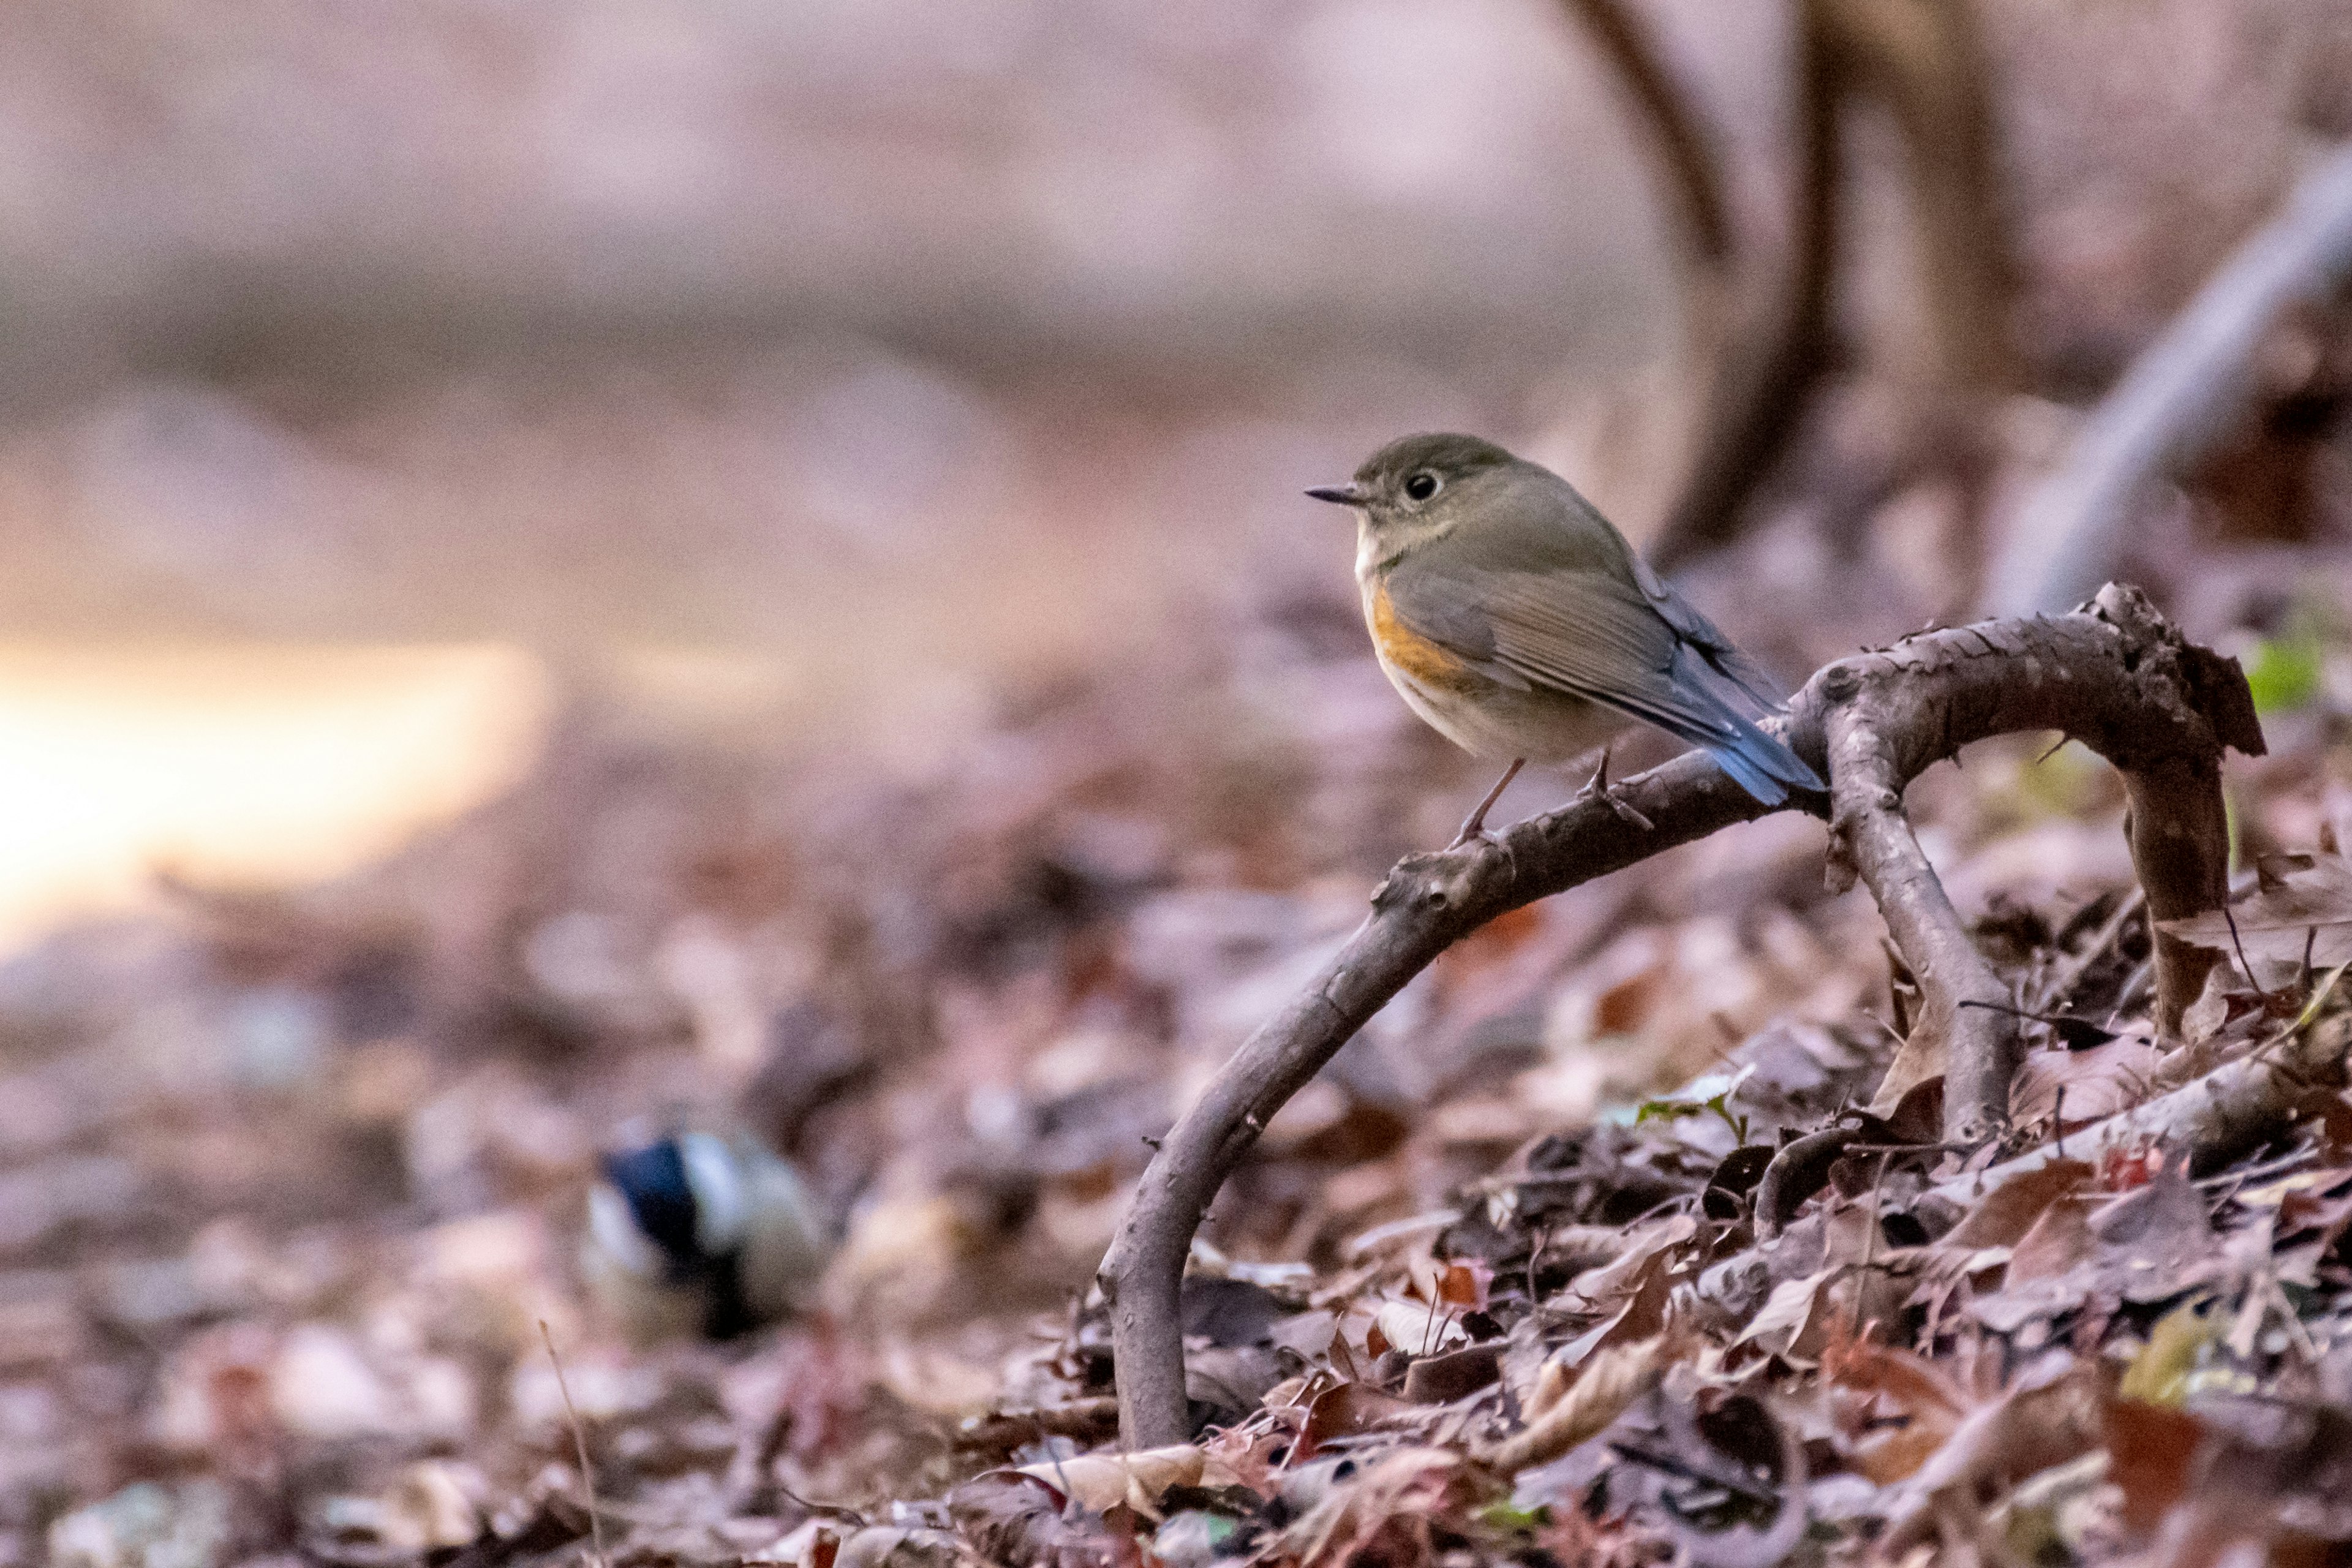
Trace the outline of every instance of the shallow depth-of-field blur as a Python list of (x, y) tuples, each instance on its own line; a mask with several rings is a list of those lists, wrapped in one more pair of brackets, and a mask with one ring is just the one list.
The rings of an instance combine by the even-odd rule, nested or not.
[[(212, 1568), (255, 1561), (499, 1563), (591, 1549), (551, 1337), (605, 1482), (601, 1526), (631, 1562), (738, 1563), (832, 1513), (945, 1537), (919, 1504), (984, 1468), (955, 1437), (966, 1416), (1100, 1393), (1074, 1311), (1152, 1138), (1344, 936), (1392, 859), (1442, 844), (1489, 778), (1406, 713), (1368, 655), (1346, 518), (1301, 496), (1409, 429), (1473, 429), (1561, 470), (1642, 540), (1667, 511), (1703, 401), (1675, 229), (1627, 100), (1569, 7), (1540, 0), (973, 0), (161, 4), (0, 7), (0, 1567)], [(1924, 331), (1901, 143), (1885, 115), (1854, 122), (1838, 363), (1732, 551), (1697, 563), (1686, 591), (1781, 678), (1969, 610), (2014, 506), (2105, 387), (2352, 119), (2352, 29), (2337, 0), (1980, 0), (2013, 264), (2014, 381), (1994, 406), (1981, 492), (1906, 459)], [(1738, 828), (1496, 921), (1424, 973), (1275, 1121), (1203, 1233), (1247, 1277), (1419, 1312), (1400, 1287), (1475, 1184), (1520, 1151), (1742, 1059), (1823, 1112), (1885, 1049), (1889, 967), (1867, 895), (1823, 891), (1820, 825), (1788, 815)], [(2136, 525), (2131, 566), (2168, 616), (2252, 668), (2273, 755), (2229, 774), (2242, 861), (2351, 833), (2352, 342), (2340, 300), (2285, 322), (2263, 363), (2263, 414)], [(817, 1319), (730, 1347), (631, 1347), (588, 1307), (573, 1261), (598, 1151), (680, 1125), (749, 1127), (800, 1161), (844, 1238)], [(2010, 736), (1921, 781), (1914, 815), (1960, 910), (2026, 955), (2081, 942), (2130, 882), (2119, 785), (2088, 753)], [(1789, 6), (1632, 0), (1720, 137), (1734, 222), (1768, 257), (1786, 237)], [(1531, 773), (1497, 810), (1545, 809), (1582, 781)], [(2313, 1387), (2352, 1396), (2352, 1360), (2317, 1343)]]

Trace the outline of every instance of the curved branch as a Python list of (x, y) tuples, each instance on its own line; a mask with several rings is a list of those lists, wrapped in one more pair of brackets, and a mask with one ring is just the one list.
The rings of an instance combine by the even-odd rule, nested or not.
[(2122, 557), (2134, 501), (2147, 481), (2190, 467), (2227, 433), (2249, 391), (2255, 353), (2273, 320), (2296, 300), (2322, 298), (2352, 279), (2352, 145), (2335, 152), (2303, 178), (2282, 214), (2250, 237), (2126, 372), (2092, 416), (2059, 468), (2034, 491), (2015, 521), (1990, 596), (1996, 611), (2017, 614), (2075, 604), (2115, 569)]
[(1736, 350), (1716, 379), (1691, 473), (1660, 528), (1651, 549), (1654, 563), (1663, 572), (1730, 542), (1739, 531), (1741, 504), (1771, 468), (1799, 425), (1812, 392), (1832, 363), (1832, 307), (1842, 184), (1838, 117), (1841, 75), (1824, 0), (1807, 0), (1798, 16), (1793, 139), (1798, 155), (1790, 181), (1790, 254), (1781, 294), (1757, 341)]
[(1773, 313), (1717, 377), (1689, 478), (1660, 530), (1652, 554), (1663, 571), (1731, 542), (1741, 531), (1745, 502), (1780, 459), (1836, 355), (1832, 301), (1839, 276), (1843, 164), (1839, 129), (1843, 107), (1872, 97), (1890, 109), (1903, 141), (1920, 292), (1934, 335), (1940, 383), (1957, 397), (1964, 432), (1959, 451), (1947, 457), (1964, 471), (1971, 467), (1978, 400), (2010, 376), (2010, 242), (1998, 183), (1990, 69), (1970, 0), (1806, 0), (1798, 7), (1789, 264)]
[(1921, 989), (1922, 1009), (1913, 1026), (1941, 1048), (1945, 1068), (1945, 1141), (1974, 1147), (1999, 1136), (2006, 1129), (2009, 1086), (2022, 1050), (2008, 990), (1973, 943), (1901, 810), (1905, 776), (1884, 733), (1906, 715), (1883, 712), (1849, 668), (1838, 665), (1822, 680), (1823, 692), (1836, 701), (1826, 721), (1832, 805), (1828, 871), (1832, 889), (1843, 891), (1862, 877)]
[(1719, 279), (1731, 264), (1734, 246), (1719, 161), (1710, 133), (1679, 92), (1646, 28), (1622, 0), (1565, 0), (1581, 20), (1602, 56), (1626, 89), (1666, 174), (1668, 192), (1691, 256), (1700, 269)]
[(1838, 35), (1859, 81), (1890, 110), (1900, 131), (1907, 169), (1907, 203), (1921, 289), (1943, 376), (1956, 387), (1979, 391), (2000, 386), (2012, 374), (2008, 306), (2012, 266), (2008, 218), (2000, 193), (1990, 68), (1972, 0), (1838, 0)]
[[(1097, 1276), (1112, 1313), (1123, 1439), (1136, 1447), (1183, 1441), (1189, 1435), (1178, 1290), (1192, 1239), (1213, 1197), (1276, 1112), (1391, 997), (1455, 940), (1496, 915), (1769, 811), (1696, 752), (1621, 783), (1614, 794), (1650, 825), (1637, 828), (1608, 801), (1592, 797), (1510, 826), (1496, 841), (1400, 861), (1374, 896), (1372, 914), (1306, 991), (1247, 1040), (1172, 1130), (1148, 1167)], [(2110, 586), (2088, 612), (1939, 631), (1827, 667), (1792, 701), (1783, 735), (1816, 768), (1827, 766), (1833, 726), (1850, 737), (1866, 715), (1879, 787), (1895, 795), (1928, 766), (1972, 741), (2015, 731), (2062, 730), (2144, 784), (2135, 794), (2134, 852), (2160, 842), (2165, 853), (2137, 862), (2152, 907), (2221, 883), (2227, 839), (2216, 833), (2221, 749), (2260, 753), (2263, 739), (2236, 663), (2185, 643), (2136, 590)], [(2159, 1022), (2171, 1028), (2213, 958), (2199, 949), (2158, 950)], [(1948, 972), (1906, 949), (1932, 1006), (1958, 1008)], [(1996, 1065), (1970, 1060), (1954, 1067), (1953, 1080), (1992, 1086)], [(1894, 848), (1882, 862), (1891, 888), (1896, 871), (1919, 872)], [(1889, 917), (1899, 944), (1906, 927)], [(2201, 798), (2176, 802), (2180, 787)]]

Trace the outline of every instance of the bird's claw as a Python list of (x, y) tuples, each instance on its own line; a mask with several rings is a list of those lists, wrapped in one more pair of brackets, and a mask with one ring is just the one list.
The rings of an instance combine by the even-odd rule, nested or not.
[(1611, 749), (1604, 747), (1595, 771), (1577, 795), (1577, 800), (1596, 799), (1607, 805), (1619, 819), (1644, 832), (1654, 831), (1654, 822), (1621, 796), (1607, 776)]
[(1612, 750), (1604, 745), (1593, 773), (1578, 793), (1575, 800), (1580, 801), (1598, 796), (1606, 796), (1610, 789), (1607, 773)]

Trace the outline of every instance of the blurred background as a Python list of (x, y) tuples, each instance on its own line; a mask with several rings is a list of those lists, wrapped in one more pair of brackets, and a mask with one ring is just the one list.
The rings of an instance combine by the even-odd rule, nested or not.
[[(148, 844), (275, 875), (332, 862), (324, 827), (257, 846), (339, 797), (356, 820), (346, 859), (382, 851), (393, 828), (509, 783), (558, 691), (614, 687), (660, 708), (758, 711), (920, 750), (1010, 680), (1160, 658), (1163, 638), (1277, 602), (1345, 604), (1346, 526), (1297, 497), (1405, 429), (1468, 426), (1563, 468), (1637, 537), (1655, 534), (1699, 454), (1708, 395), (1802, 262), (1799, 7), (1666, 1), (1625, 9), (1708, 161), (1701, 216), (1591, 6), (1482, 0), (1436, 12), (1413, 5), (977, 5), (934, 17), (868, 4), (444, 7), (389, 19), (361, 8), (79, 6), (7, 18), (0, 250), (10, 285), (0, 356), (0, 620), (19, 820), (63, 812), (87, 827), (14, 830), (7, 905), (121, 895), (96, 818), (152, 818)], [(1859, 79), (1843, 106), (1826, 395), (1777, 399), (1799, 420), (1748, 512), (1810, 511), (1766, 569), (1839, 614), (1793, 660), (1971, 606), (1977, 569), (1949, 540), (1957, 468), (1982, 485), (2049, 462), (2074, 416), (2286, 190), (2315, 138), (2345, 129), (2347, 22), (2330, 5), (2003, 3), (1978, 5), (1942, 80)], [(2333, 450), (2296, 466), (2297, 508), (2210, 487), (2242, 531), (2300, 536), (2338, 499)], [(1934, 147), (1975, 137), (1982, 190), (1956, 228)], [(2284, 367), (2306, 405), (2335, 396), (2334, 363)], [(1965, 436), (1946, 408), (1954, 384), (1998, 400)], [(1973, 101), (1926, 127), (1905, 98)]]
[[(1408, 429), (1474, 429), (1568, 474), (1781, 675), (1992, 603), (2035, 497), (2124, 373), (2352, 131), (2352, 12), (2335, 0), (439, 0), (426, 5), (85, 3), (0, 8), (0, 1563), (38, 1561), (52, 1523), (138, 1483), (180, 1487), (107, 1540), (195, 1541), (194, 1563), (328, 1542), (360, 1556), (440, 1543), (381, 1487), (419, 1454), (469, 1454), (468, 1508), (559, 1454), (533, 1321), (553, 1321), (605, 1415), (782, 1397), (731, 1362), (654, 1373), (583, 1312), (568, 1259), (597, 1148), (690, 1120), (742, 1119), (803, 1159), (849, 1242), (837, 1306), (888, 1299), (908, 1321), (843, 1383), (951, 1410), (1003, 1393), (1012, 1321), (1083, 1284), (1150, 1133), (1344, 930), (1395, 855), (1443, 842), (1484, 781), (1396, 704), (1361, 645), (1347, 521), (1299, 495)], [(1886, 979), (1872, 910), (1819, 891), (1817, 827), (1768, 822), (1538, 910), (1417, 985), (1267, 1150), (1224, 1247), (1322, 1261), (1351, 1234), (1423, 1211), (1528, 1136), (1705, 1068), (1727, 1039), (1786, 1026), (1824, 1062)], [(2241, 805), (2252, 842), (2304, 843), (2335, 815), (2352, 472), (2343, 258), (2265, 320), (2238, 393), (2132, 503), (2108, 555), (2196, 635), (2250, 660), (2288, 761)], [(2126, 878), (2111, 780), (2078, 754), (2022, 747), (1920, 792), (1928, 838), (1973, 912), (2004, 897), (2083, 900)], [(1528, 778), (1503, 809), (1539, 810), (1572, 785)]]

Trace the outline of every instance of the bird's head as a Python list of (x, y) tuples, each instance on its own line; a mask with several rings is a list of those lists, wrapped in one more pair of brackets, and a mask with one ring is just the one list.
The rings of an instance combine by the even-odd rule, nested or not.
[(1520, 464), (1510, 453), (1487, 440), (1467, 435), (1437, 433), (1409, 436), (1389, 443), (1366, 460), (1347, 484), (1314, 487), (1305, 492), (1312, 498), (1354, 508), (1367, 541), (1402, 544), (1438, 535), (1453, 526), (1483, 487)]

